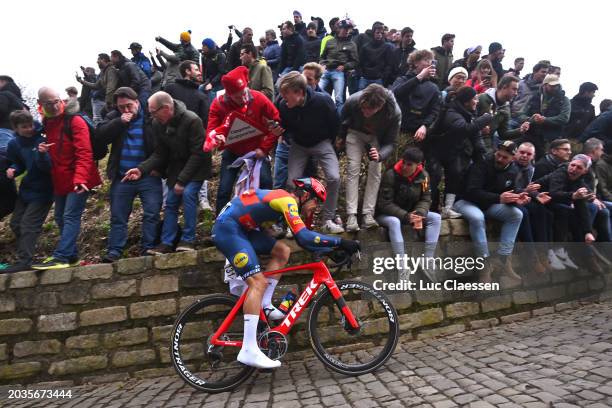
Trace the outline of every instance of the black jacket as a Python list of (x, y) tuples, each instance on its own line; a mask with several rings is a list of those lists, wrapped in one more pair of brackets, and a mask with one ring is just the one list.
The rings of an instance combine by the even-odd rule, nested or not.
[(388, 42), (387, 44), (384, 40), (378, 41), (372, 40), (365, 43), (359, 50), (359, 54), (360, 70), (361, 76), (369, 80), (382, 79), (384, 84), (387, 85), (391, 80), (393, 69), (393, 48)]
[(242, 47), (243, 43), (242, 38), (236, 42), (232, 44), (227, 54), (227, 71), (229, 71), (241, 65), (242, 65), (240, 58), (240, 51)]
[(408, 59), (409, 54), (416, 50), (414, 41), (406, 48), (402, 48), (400, 44), (400, 46), (392, 50), (393, 57), (394, 67), (392, 75), (394, 80), (399, 77), (407, 74), (408, 70), (407, 57)]
[[(117, 110), (113, 110), (107, 114), (103, 120), (96, 129), (95, 136), (96, 140), (107, 145), (112, 144), (107, 164), (106, 173), (109, 180), (114, 180), (119, 174), (119, 167), (122, 149), (129, 125), (121, 122), (121, 113)], [(145, 154), (145, 158), (150, 157), (154, 150), (155, 146), (155, 142), (152, 127), (152, 121), (149, 115), (145, 114), (143, 125), (143, 135)]]
[(486, 150), (480, 131), (492, 121), (492, 114), (486, 113), (477, 118), (474, 113), (468, 111), (460, 102), (453, 100), (448, 106), (443, 108), (437, 123), (432, 132), (425, 140), (428, 150), (434, 155), (438, 157), (447, 157), (451, 155), (458, 154), (465, 150), (466, 142), (470, 143), (473, 157), (480, 158), (484, 157)]
[(19, 98), (15, 94), (11, 92), (3, 89), (0, 93), (0, 128), (12, 129), (10, 122), (9, 116), (13, 111), (23, 109), (23, 104)]
[(571, 106), (571, 112), (569, 121), (565, 127), (563, 133), (563, 137), (574, 140), (579, 138), (587, 127), (595, 118), (595, 109), (591, 102), (591, 99), (576, 95), (570, 100)]
[(321, 38), (313, 38), (309, 37), (304, 40), (305, 59), (305, 63), (312, 62), (318, 62), (320, 57)]
[(402, 120), (401, 131), (415, 131), (422, 125), (429, 127), (433, 124), (439, 114), (440, 108), (441, 94), (434, 82), (430, 81), (425, 81), (421, 82), (413, 72), (398, 77), (391, 88), (400, 107), (402, 112)]
[(471, 166), (467, 177), (467, 181), (463, 198), (475, 204), (483, 211), (487, 210), (491, 205), (500, 203), (500, 197), (501, 193), (515, 190), (514, 182), (517, 178), (518, 168), (514, 163), (510, 163), (505, 169), (496, 169), (494, 156), (490, 155), (484, 161), (476, 162)]
[(280, 99), (276, 105), (279, 111), (282, 126), (290, 137), (292, 143), (296, 143), (305, 147), (311, 147), (325, 140), (333, 141), (338, 131), (340, 123), (333, 100), (326, 94), (315, 92), (308, 86), (304, 105), (289, 109), (284, 99)]
[(183, 102), (188, 110), (197, 114), (203, 122), (204, 127), (206, 127), (208, 122), (208, 114), (209, 108), (208, 97), (202, 92), (198, 90), (199, 86), (196, 82), (185, 79), (178, 79), (173, 83), (168, 85), (164, 90), (174, 98)]
[(118, 69), (118, 87), (130, 87), (139, 95), (145, 92), (151, 93), (151, 82), (144, 72), (134, 63), (128, 60), (124, 57), (120, 62), (114, 66)]
[(553, 203), (569, 205), (573, 204), (574, 208), (573, 216), (576, 218), (575, 223), (578, 227), (582, 236), (591, 231), (592, 224), (590, 218), (587, 204), (587, 200), (583, 199), (577, 200), (572, 200), (572, 194), (578, 189), (583, 187), (588, 188), (584, 176), (581, 177), (576, 180), (570, 180), (567, 170), (567, 166), (561, 166), (550, 175), (549, 184), (549, 192)]
[(279, 73), (288, 67), (294, 70), (298, 71), (301, 66), (305, 64), (305, 51), (303, 38), (295, 31), (291, 36), (284, 38), (281, 47), (281, 59), (279, 67)]
[(533, 178), (537, 180), (538, 179), (554, 172), (557, 168), (564, 164), (563, 163), (550, 154), (546, 154), (546, 155), (538, 160), (535, 164), (535, 170)]
[(152, 155), (138, 166), (143, 174), (147, 174), (155, 169), (165, 174), (167, 178), (167, 184), (170, 189), (178, 182), (183, 186), (192, 181), (202, 181), (210, 178), (211, 162), (211, 154), (203, 152), (203, 145), (205, 134), (205, 129), (200, 118), (195, 113), (188, 111), (182, 102), (175, 100), (174, 104), (175, 114), (165, 126), (154, 120), (152, 126), (155, 139), (155, 149)]
[(210, 83), (213, 87), (217, 87), (221, 85), (221, 76), (227, 72), (226, 65), (226, 56), (218, 47), (214, 50), (210, 50), (207, 55), (202, 54), (201, 62), (203, 69), (203, 77), (205, 85)]

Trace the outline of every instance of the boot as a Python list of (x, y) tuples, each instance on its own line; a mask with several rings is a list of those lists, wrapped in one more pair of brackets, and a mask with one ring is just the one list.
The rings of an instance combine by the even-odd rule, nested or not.
[(512, 266), (511, 255), (509, 255), (508, 257), (507, 255), (505, 262), (500, 261), (501, 265), (502, 265), (500, 270), (501, 274), (502, 275), (514, 280), (518, 281), (522, 281), (522, 277), (515, 272)]
[(490, 257), (486, 258), (484, 264), (484, 268), (480, 271), (479, 272), (479, 283), (491, 283), (493, 282), (492, 277), (493, 270), (493, 266), (491, 262), (492, 258)]

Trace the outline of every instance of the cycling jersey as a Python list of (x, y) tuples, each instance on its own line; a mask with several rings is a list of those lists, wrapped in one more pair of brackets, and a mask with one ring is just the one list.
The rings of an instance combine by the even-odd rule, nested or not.
[(216, 220), (212, 230), (212, 237), (215, 244), (231, 263), (237, 273), (245, 279), (261, 271), (256, 254), (269, 254), (276, 242), (274, 238), (258, 228), (267, 227), (282, 220), (287, 223), (297, 242), (302, 247), (313, 252), (328, 252), (340, 244), (341, 238), (320, 234), (307, 228), (299, 215), (298, 205), (293, 196), (284, 190), (251, 190), (243, 193), (231, 200), (222, 210)]

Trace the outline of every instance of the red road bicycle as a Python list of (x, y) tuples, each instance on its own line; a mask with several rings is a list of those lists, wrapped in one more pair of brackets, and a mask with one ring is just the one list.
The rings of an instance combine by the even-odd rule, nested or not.
[[(385, 294), (376, 290), (369, 284), (357, 280), (335, 282), (326, 264), (322, 261), (288, 267), (277, 271), (265, 272), (265, 276), (301, 270), (310, 270), (314, 275), (281, 323), (268, 321), (263, 311), (260, 311), (260, 326), (258, 330), (258, 342), (262, 351), (273, 359), (279, 359), (287, 352), (289, 332), (312, 301), (306, 321), (307, 334), (314, 353), (325, 366), (339, 373), (354, 376), (372, 372), (381, 366), (390, 358), (396, 347), (399, 335), (399, 324), (396, 310)], [(245, 381), (257, 369), (240, 363), (235, 359), (242, 345), (243, 329), (242, 307), (246, 296), (246, 291), (239, 297), (218, 294), (207, 296), (186, 308), (178, 317), (173, 327), (171, 357), (176, 370), (183, 380), (200, 391), (212, 393), (230, 391)], [(330, 267), (339, 270), (351, 264), (351, 256), (342, 250), (340, 260), (336, 259)]]

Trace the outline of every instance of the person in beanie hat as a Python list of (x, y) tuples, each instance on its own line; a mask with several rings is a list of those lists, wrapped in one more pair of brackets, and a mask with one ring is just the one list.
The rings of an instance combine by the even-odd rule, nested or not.
[(191, 30), (187, 30), (189, 31), (182, 32), (180, 35), (180, 39), (181, 43), (185, 43), (183, 44), (190, 43), (191, 41)]
[[(218, 214), (225, 205), (231, 198), (233, 186), (239, 173), (239, 169), (229, 167), (235, 160), (253, 151), (256, 159), (263, 159), (260, 175), (260, 188), (267, 189), (272, 189), (272, 179), (270, 162), (267, 157), (270, 151), (275, 145), (278, 138), (284, 131), (279, 125), (280, 118), (278, 110), (263, 93), (248, 88), (249, 69), (244, 66), (239, 66), (226, 74), (220, 79), (226, 93), (216, 97), (211, 105), (204, 149), (209, 152), (215, 147), (225, 147), (222, 156), (220, 182), (217, 194), (216, 209)], [(262, 135), (237, 142), (228, 146), (223, 146), (232, 124), (232, 119), (237, 114), (242, 115), (262, 129), (266, 130)]]
[(203, 84), (201, 88), (208, 96), (210, 106), (217, 92), (222, 89), (221, 80), (222, 75), (226, 72), (226, 56), (211, 38), (206, 38), (202, 41), (201, 56), (201, 64), (203, 72)]
[(449, 86), (444, 89), (441, 93), (443, 102), (447, 102), (454, 97), (457, 90), (464, 86), (468, 77), (468, 72), (464, 67), (459, 66), (451, 69), (447, 77)]
[(306, 30), (306, 25), (303, 21), (302, 16), (300, 12), (294, 9), (293, 14), (294, 28), (296, 33), (297, 33), (304, 39), (306, 39), (307, 35)]
[[(486, 152), (480, 131), (491, 122), (493, 116), (488, 113), (476, 118), (475, 111), (477, 98), (475, 90), (468, 86), (463, 86), (457, 90), (441, 112), (440, 117), (432, 132), (431, 138), (426, 144), (426, 152), (431, 159), (427, 163), (427, 169), (431, 177), (432, 199), (432, 209), (437, 212), (439, 203), (440, 195), (437, 187), (441, 181), (442, 175), (440, 171), (443, 167), (445, 178), (445, 200), (441, 212), (442, 218), (457, 218), (461, 215), (453, 210), (453, 206), (464, 182), (466, 173), (472, 159), (476, 161), (483, 161)], [(466, 143), (470, 146), (466, 150)]]
[(191, 30), (180, 33), (180, 43), (173, 43), (160, 36), (156, 36), (155, 40), (163, 45), (174, 53), (173, 55), (164, 53), (161, 54), (165, 59), (178, 65), (181, 62), (186, 60), (199, 61), (199, 53), (191, 43)]

